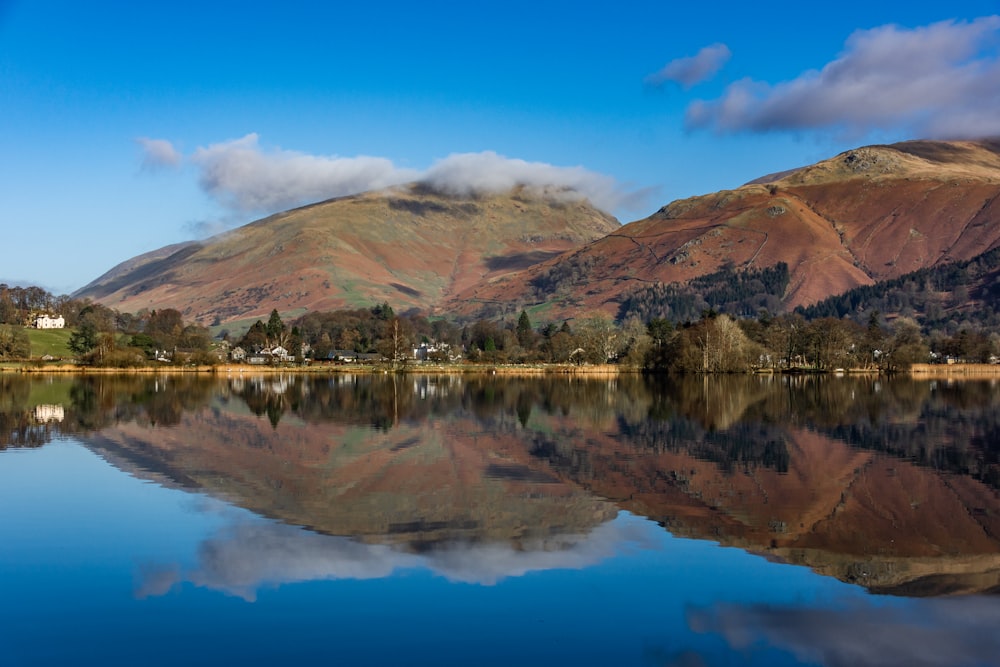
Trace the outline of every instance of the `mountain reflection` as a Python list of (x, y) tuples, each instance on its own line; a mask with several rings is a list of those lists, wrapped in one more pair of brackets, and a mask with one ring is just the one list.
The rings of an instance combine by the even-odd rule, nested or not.
[[(132, 375), (55, 378), (0, 376), (0, 446), (37, 446), (64, 433), (77, 436), (124, 471), (165, 484), (198, 489), (280, 522), (269, 527), (240, 527), (211, 541), (196, 572), (158, 571), (142, 584), (148, 594), (173, 581), (191, 581), (246, 596), (259, 581), (290, 581), (300, 577), (362, 576), (420, 564), (455, 580), (487, 582), (540, 567), (579, 566), (606, 551), (608, 525), (621, 510), (650, 518), (677, 535), (719, 541), (890, 594), (919, 595), (1000, 591), (1000, 392), (994, 384), (917, 382), (907, 379), (786, 377), (705, 377), (653, 381), (635, 375), (594, 381), (575, 377), (276, 375), (219, 378)], [(225, 573), (240, 548), (260, 561), (239, 563), (246, 580)]]

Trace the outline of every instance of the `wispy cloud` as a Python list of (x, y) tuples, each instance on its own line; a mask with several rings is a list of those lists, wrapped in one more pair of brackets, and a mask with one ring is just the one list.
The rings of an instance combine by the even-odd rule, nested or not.
[(171, 168), (179, 166), (183, 159), (181, 154), (168, 140), (139, 137), (135, 142), (140, 146), (142, 153), (141, 165), (144, 170), (155, 170), (163, 168)]
[(703, 48), (694, 56), (679, 58), (671, 61), (658, 71), (645, 77), (645, 81), (649, 86), (660, 87), (671, 82), (677, 83), (686, 89), (690, 88), (713, 77), (731, 58), (731, 51), (726, 45), (718, 43)]
[(802, 131), (832, 129), (859, 136), (878, 129), (904, 129), (920, 137), (955, 138), (1000, 134), (1000, 55), (1000, 16), (989, 16), (967, 22), (947, 21), (910, 29), (892, 25), (852, 33), (841, 55), (818, 71), (807, 71), (791, 81), (774, 84), (747, 79), (731, 84), (720, 99), (692, 102), (687, 111), (686, 123), (690, 129), (707, 128), (721, 133), (732, 132)]

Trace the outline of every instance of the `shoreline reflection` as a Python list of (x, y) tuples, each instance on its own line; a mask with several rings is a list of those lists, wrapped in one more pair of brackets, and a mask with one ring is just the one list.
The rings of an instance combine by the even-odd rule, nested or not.
[[(220, 379), (191, 377), (89, 376), (41, 381), (28, 377), (0, 377), (0, 420), (7, 446), (40, 446), (55, 437), (72, 434), (125, 472), (163, 484), (202, 491), (288, 525), (414, 554), (445, 553), (451, 545), (497, 545), (521, 553), (596, 532), (622, 510), (653, 520), (675, 535), (713, 541), (812, 569), (878, 593), (925, 596), (1000, 591), (1000, 390), (989, 382), (940, 383), (899, 379), (735, 376), (649, 380), (635, 375), (600, 381), (569, 377), (511, 378), (476, 376), (313, 376), (291, 375)], [(63, 420), (38, 418), (38, 405), (61, 407)]]

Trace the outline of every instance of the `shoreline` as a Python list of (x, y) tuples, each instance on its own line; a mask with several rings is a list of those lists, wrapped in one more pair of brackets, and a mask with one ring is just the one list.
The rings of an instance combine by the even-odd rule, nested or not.
[[(437, 375), (486, 374), (512, 376), (575, 375), (614, 377), (644, 373), (641, 368), (615, 365), (530, 364), (526, 365), (475, 363), (453, 364), (410, 364), (394, 369), (386, 366), (361, 364), (288, 366), (271, 366), (227, 363), (211, 366), (154, 366), (130, 368), (101, 368), (68, 364), (53, 364), (38, 366), (32, 364), (6, 365), (0, 366), (0, 373), (108, 375), (197, 374), (216, 376), (290, 374), (338, 375), (347, 374), (379, 375), (392, 373)], [(908, 370), (899, 373), (917, 379), (981, 379), (1000, 378), (1000, 364), (915, 364)], [(825, 375), (832, 376), (877, 374), (876, 370), (850, 369), (845, 371), (808, 373), (812, 375)], [(756, 374), (798, 374), (766, 370)]]
[(991, 364), (976, 363), (972, 364), (913, 364), (909, 372), (912, 377), (923, 379), (949, 379), (974, 378), (1000, 378), (1000, 364)]
[(392, 373), (405, 374), (488, 374), (512, 376), (521, 375), (579, 375), (616, 377), (623, 374), (638, 374), (642, 369), (623, 367), (611, 364), (582, 366), (561, 364), (532, 365), (468, 364), (414, 364), (395, 369), (381, 366), (347, 364), (343, 365), (271, 366), (241, 364), (221, 364), (213, 366), (155, 366), (131, 368), (99, 368), (69, 364), (43, 366), (24, 365), (16, 367), (0, 367), (0, 373), (110, 375), (195, 374), (232, 376), (237, 375), (304, 374), (326, 374), (330, 375), (351, 374), (379, 375)]

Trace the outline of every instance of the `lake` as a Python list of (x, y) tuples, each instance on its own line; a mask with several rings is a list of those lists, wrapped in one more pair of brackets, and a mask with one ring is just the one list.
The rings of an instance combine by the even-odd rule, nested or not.
[(231, 664), (443, 665), (1000, 665), (1000, 387), (994, 383), (804, 376), (585, 379), (580, 377), (230, 375), (216, 378), (191, 375), (75, 376), (0, 374), (0, 665), (208, 665)]

